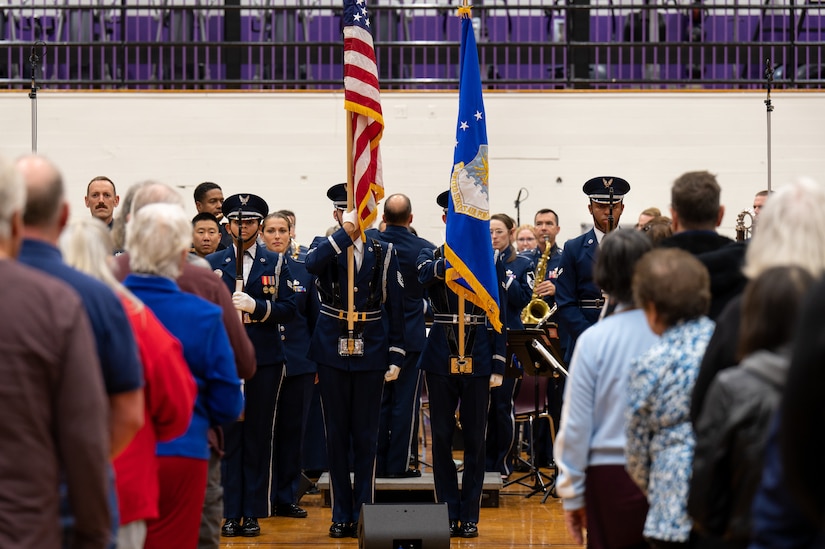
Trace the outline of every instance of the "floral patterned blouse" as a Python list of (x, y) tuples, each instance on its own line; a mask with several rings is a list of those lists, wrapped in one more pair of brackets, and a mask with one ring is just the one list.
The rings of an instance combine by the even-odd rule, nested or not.
[(714, 322), (705, 316), (694, 320), (680, 323), (666, 330), (658, 342), (632, 364), (628, 391), (626, 465), (627, 471), (647, 496), (650, 505), (643, 533), (646, 537), (665, 541), (682, 542), (688, 540), (692, 525), (686, 509), (695, 440), (689, 415), (691, 396), (702, 358), (715, 326)]

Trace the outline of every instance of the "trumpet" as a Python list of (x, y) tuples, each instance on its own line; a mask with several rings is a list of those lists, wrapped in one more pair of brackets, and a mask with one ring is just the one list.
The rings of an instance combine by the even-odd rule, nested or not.
[[(755, 219), (755, 215), (752, 209), (746, 208), (738, 214), (735, 228), (736, 234), (736, 242), (742, 242), (751, 238), (754, 226)], [(745, 218), (749, 218), (749, 221), (747, 225), (745, 223)]]

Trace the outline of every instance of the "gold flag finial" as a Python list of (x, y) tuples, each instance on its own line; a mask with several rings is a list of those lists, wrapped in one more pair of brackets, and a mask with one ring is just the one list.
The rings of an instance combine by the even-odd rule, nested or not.
[(463, 4), (458, 8), (457, 13), (458, 17), (463, 18), (471, 18), (471, 6), (468, 0), (463, 0)]

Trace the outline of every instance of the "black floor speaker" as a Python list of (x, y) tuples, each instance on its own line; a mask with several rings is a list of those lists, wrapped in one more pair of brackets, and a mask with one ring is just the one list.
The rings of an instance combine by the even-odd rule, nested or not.
[(359, 549), (449, 549), (450, 545), (448, 512), (446, 503), (438, 504), (363, 504), (358, 525)]

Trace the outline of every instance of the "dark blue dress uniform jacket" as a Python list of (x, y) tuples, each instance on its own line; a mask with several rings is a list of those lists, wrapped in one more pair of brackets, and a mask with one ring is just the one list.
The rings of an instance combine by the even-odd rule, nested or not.
[[(471, 327), (466, 325), (465, 329), (473, 328), (476, 333), (472, 342), (472, 347), (465, 350), (465, 355), (473, 355), (473, 376), (488, 376), (494, 373), (503, 375), (505, 366), (506, 346), (506, 319), (502, 309), (500, 316), (503, 327), (501, 333), (495, 332), (489, 324)], [(435, 314), (448, 313), (452, 314), (458, 311), (457, 296), (444, 284), (445, 264), (443, 259), (434, 259), (434, 250), (424, 249), (419, 256), (419, 281), (427, 288)], [(449, 342), (445, 325), (435, 322), (432, 326), (420, 362), (420, 370), (446, 375), (450, 374), (450, 363), (449, 358), (453, 353)], [(470, 302), (465, 302), (465, 314), (485, 314)], [(439, 250), (443, 255), (443, 245)]]
[[(325, 305), (343, 311), (347, 311), (347, 248), (354, 244), (344, 229), (339, 229), (329, 237), (315, 237), (306, 258), (306, 270), (316, 276), (322, 302), (322, 311), (318, 316), (308, 357), (318, 363), (349, 371), (385, 370), (391, 365), (402, 366), (405, 353), (404, 330), (404, 309), (396, 305), (403, 301), (403, 279), (391, 244), (381, 244), (380, 255), (372, 240), (368, 238), (364, 245), (363, 263), (355, 275), (354, 309), (359, 312), (380, 311), (388, 316), (390, 329), (385, 329), (385, 323), (380, 320), (356, 323), (356, 334), (360, 333), (364, 343), (364, 356), (338, 356), (338, 338), (347, 335), (347, 318), (339, 319), (325, 314)], [(324, 303), (324, 296), (340, 296), (340, 303)]]
[[(412, 233), (404, 227), (388, 225), (383, 233), (373, 229), (366, 232), (367, 236), (385, 242), (392, 243), (398, 258), (399, 267), (405, 283), (404, 294), (405, 326), (405, 352), (419, 352), (423, 349), (426, 338), (426, 329), (424, 315), (424, 306), (425, 292), (423, 287), (418, 281), (418, 277), (416, 260), (421, 250), (437, 248), (434, 244)], [(408, 262), (402, 258), (411, 258)]]
[[(269, 251), (262, 245), (257, 245), (256, 255), (244, 288), (245, 292), (255, 299), (256, 305), (255, 311), (249, 315), (252, 322), (245, 324), (248, 336), (254, 345), (258, 367), (283, 364), (285, 358), (282, 342), (276, 324), (289, 322), (295, 315), (295, 297), (287, 282), (293, 278), (286, 263), (279, 254)], [(219, 274), (231, 292), (235, 290), (236, 264), (236, 253), (233, 246), (209, 255), (207, 259), (215, 272)], [(264, 292), (264, 276), (279, 279), (276, 293)], [(280, 261), (280, 274), (275, 274)]]
[[(558, 306), (558, 318), (560, 326), (571, 339), (573, 345), (581, 333), (597, 321), (601, 310), (596, 307), (581, 308), (579, 302), (585, 300), (600, 300), (602, 296), (601, 291), (593, 280), (593, 266), (599, 245), (593, 228), (587, 232), (566, 242), (559, 266), (560, 274), (556, 280), (556, 302)], [(573, 351), (570, 347), (568, 354)]]
[(310, 346), (312, 334), (317, 318), (320, 304), (315, 283), (315, 277), (307, 271), (304, 262), (294, 259), (290, 256), (285, 256), (291, 277), (287, 282), (295, 295), (296, 311), (294, 319), (280, 327), (286, 358), (286, 376), (292, 376), (307, 373), (315, 373), (317, 369), (315, 362), (308, 358), (307, 353)]
[(512, 247), (508, 247), (501, 254), (499, 259), (505, 272), (505, 277), (503, 281), (503, 288), (507, 295), (506, 316), (508, 329), (523, 329), (523, 324), (520, 317), (522, 309), (531, 301), (532, 289), (528, 281), (533, 278), (534, 267), (530, 259), (516, 254)]

